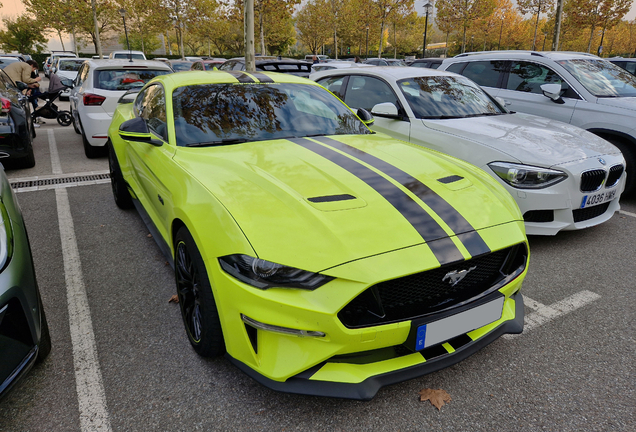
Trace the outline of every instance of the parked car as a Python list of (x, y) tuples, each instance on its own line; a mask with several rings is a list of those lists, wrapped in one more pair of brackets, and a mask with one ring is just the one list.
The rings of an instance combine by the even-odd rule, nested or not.
[(91, 59), (83, 63), (78, 72), (70, 97), (70, 105), (75, 131), (82, 136), (85, 153), (88, 158), (93, 158), (106, 154), (107, 130), (120, 97), (129, 89), (143, 86), (146, 82), (159, 75), (173, 73), (169, 66), (160, 62), (149, 60), (95, 60)]
[[(368, 64), (362, 63), (357, 63), (353, 61), (332, 61), (330, 62), (313, 64), (311, 67), (311, 73), (313, 73), (325, 70), (338, 69), (358, 67), (369, 67), (373, 66)], [(310, 77), (311, 80), (311, 74)]]
[(15, 57), (0, 57), (0, 69), (3, 69), (8, 65), (12, 63), (22, 61)]
[(621, 150), (627, 163), (626, 195), (636, 196), (636, 130), (634, 120), (636, 116), (636, 77), (608, 61), (590, 54), (562, 52), (496, 51), (481, 54), (477, 53), (460, 55), (444, 61), (440, 69), (462, 74), (473, 80), (494, 97), (502, 97), (510, 110), (537, 115), (569, 123), (589, 131), (609, 141)]
[[(69, 79), (73, 82), (77, 76), (79, 70), (85, 61), (91, 60), (87, 58), (60, 58), (57, 62), (54, 73), (56, 73), (60, 79)], [(70, 89), (64, 89), (60, 95), (60, 100), (69, 100), (70, 94)]]
[(196, 56), (185, 56), (184, 59), (188, 61), (194, 62), (203, 60), (203, 58)]
[[(195, 351), (204, 357), (222, 354), (253, 379), (277, 391), (370, 400), (381, 386), (413, 378), (456, 363), (506, 333), (519, 333), (523, 326), (523, 299), (518, 290), (527, 271), (528, 250), (519, 209), (506, 191), (482, 171), (456, 159), (372, 132), (349, 108), (323, 88), (307, 80), (286, 74), (208, 71), (158, 77), (141, 90), (134, 103), (119, 105), (109, 129), (109, 160), (113, 193), (117, 206), (130, 209), (136, 199), (157, 242), (175, 268), (177, 292), (187, 337)], [(370, 119), (369, 112), (359, 111), (361, 118)]]
[(72, 52), (60, 51), (52, 51), (51, 56), (47, 58), (46, 62), (45, 62), (43, 70), (46, 77), (48, 78), (51, 72), (50, 69), (53, 64), (55, 64), (56, 60), (61, 57), (68, 58), (77, 58), (76, 54)]
[(633, 75), (636, 75), (636, 58), (627, 58), (617, 57), (613, 58), (606, 59), (616, 65), (626, 70)]
[(320, 62), (327, 61), (325, 60), (330, 60), (330, 57), (326, 55), (320, 54), (315, 54), (317, 55), (311, 54), (309, 55), (305, 55), (305, 60), (308, 61), (313, 62), (314, 56)]
[[(0, 158), (8, 158), (13, 161), (16, 166), (22, 168), (29, 168), (35, 166), (35, 160), (32, 140), (36, 135), (31, 115), (31, 105), (21, 91), (27, 86), (23, 83), (15, 84), (4, 71), (0, 71), (0, 100), (1, 104), (0, 117)], [(24, 86), (19, 89), (17, 85)]]
[(212, 70), (216, 67), (218, 67), (227, 61), (224, 59), (207, 59), (203, 60), (194, 61), (191, 66), (190, 70)]
[[(311, 71), (312, 62), (269, 56), (257, 56), (255, 62), (255, 67), (257, 71), (279, 72), (308, 78)], [(233, 70), (236, 71), (245, 71), (245, 59), (242, 57), (228, 59), (227, 61), (217, 69), (227, 71)]]
[(193, 63), (193, 62), (185, 60), (169, 60), (165, 63), (169, 65), (172, 70), (172, 71), (177, 72), (186, 71), (190, 70)]
[(124, 59), (131, 60), (129, 59), (136, 60), (147, 60), (145, 55), (142, 51), (126, 50), (119, 51), (114, 51), (109, 54), (109, 59)]
[[(25, 377), (34, 364), (45, 359), (51, 351), (51, 341), (47, 322), (35, 275), (31, 251), (22, 214), (14, 193), (1, 165), (0, 166), (0, 360), (0, 399), (7, 395), (10, 390)], [(0, 87), (4, 80), (0, 79)]]
[(526, 114), (511, 114), (473, 82), (459, 75), (431, 69), (379, 67), (373, 68), (326, 71), (315, 74), (314, 79), (338, 96), (350, 107), (367, 109), (376, 117), (372, 129), (467, 161), (483, 169), (501, 184), (515, 199), (524, 217), (527, 234), (553, 235), (562, 230), (574, 230), (590, 227), (609, 220), (620, 207), (619, 198), (625, 183), (625, 162), (620, 151), (610, 143), (579, 128), (557, 121)]
[(364, 63), (367, 64), (375, 66), (407, 66), (407, 65), (404, 61), (400, 59), (378, 58), (371, 58), (365, 60)]
[(20, 61), (25, 62), (31, 58), (32, 57), (21, 54), (1, 53), (0, 52), (0, 57), (12, 57), (17, 59)]
[(444, 59), (442, 58), (425, 58), (421, 59), (416, 59), (407, 64), (411, 67), (421, 67), (435, 69), (439, 68), (442, 63)]

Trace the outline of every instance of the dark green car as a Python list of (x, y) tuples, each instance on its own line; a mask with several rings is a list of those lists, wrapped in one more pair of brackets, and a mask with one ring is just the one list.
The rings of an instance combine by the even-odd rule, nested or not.
[(22, 215), (15, 196), (3, 169), (0, 169), (0, 398), (6, 395), (13, 385), (19, 381), (35, 363), (44, 359), (51, 350), (50, 336), (35, 275), (31, 251)]

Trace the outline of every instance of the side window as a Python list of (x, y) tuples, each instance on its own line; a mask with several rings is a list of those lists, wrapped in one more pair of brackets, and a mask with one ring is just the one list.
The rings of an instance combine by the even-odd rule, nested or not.
[(395, 94), (388, 84), (374, 77), (360, 76), (350, 76), (345, 94), (345, 98), (344, 102), (352, 108), (363, 108), (369, 111), (377, 104), (381, 103), (390, 102), (394, 104), (399, 109), (401, 106)]
[(232, 68), (235, 63), (235, 61), (227, 61), (219, 67), (219, 70), (232, 70)]
[(463, 70), (467, 63), (461, 62), (457, 63), (454, 63), (449, 66), (446, 70), (446, 71), (456, 73), (461, 74)]
[(636, 62), (626, 62), (624, 68), (629, 72), (634, 75), (636, 75)]
[(475, 61), (473, 62), (469, 62), (461, 73), (465, 76), (481, 86), (488, 87), (498, 87), (498, 84), (500, 76), (504, 71), (505, 67), (505, 61)]
[(543, 93), (540, 85), (547, 84), (560, 84), (563, 90), (561, 94), (566, 97), (572, 97), (568, 84), (555, 72), (546, 66), (531, 62), (526, 62), (521, 61), (517, 62), (512, 62), (507, 84), (505, 89), (539, 94)]
[[(139, 110), (139, 116), (147, 121), (149, 129), (167, 141), (167, 128), (166, 130), (167, 121), (165, 95), (164, 88), (160, 85), (153, 85), (147, 89), (145, 93), (141, 98), (142, 109)], [(141, 100), (139, 96), (137, 100)]]
[(344, 91), (345, 76), (341, 76), (339, 77), (330, 77), (317, 81), (321, 85), (326, 88), (337, 96), (342, 100), (344, 99), (343, 95)]
[(233, 67), (232, 70), (241, 71), (245, 70), (244, 69), (244, 64), (240, 62), (236, 62)]
[(151, 86), (139, 92), (136, 98), (135, 99), (133, 106), (133, 111), (136, 116), (140, 116), (140, 114), (142, 110), (144, 105), (144, 101), (149, 90), (153, 88), (153, 86)]

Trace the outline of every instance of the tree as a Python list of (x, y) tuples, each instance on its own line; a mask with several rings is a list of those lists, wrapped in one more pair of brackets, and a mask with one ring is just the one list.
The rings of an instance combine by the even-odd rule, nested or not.
[(632, 0), (571, 0), (564, 4), (564, 13), (571, 24), (575, 26), (586, 27), (590, 27), (590, 35), (587, 49), (587, 53), (591, 51), (591, 47), (594, 36), (594, 30), (598, 27), (602, 27), (602, 34), (599, 49), (599, 55), (602, 48), (603, 39), (606, 30), (615, 26), (624, 17), (631, 7)]
[[(261, 53), (266, 55), (267, 51), (266, 45), (273, 45), (277, 50), (286, 45), (290, 44), (293, 37), (289, 31), (289, 25), (293, 27), (292, 20), (292, 13), (294, 8), (302, 0), (255, 0), (255, 22), (258, 22), (259, 37), (261, 45)], [(266, 43), (266, 32), (268, 35), (269, 43)]]
[(305, 5), (298, 13), (296, 17), (296, 25), (299, 35), (300, 40), (307, 46), (312, 54), (317, 54), (320, 48), (331, 35), (330, 16), (328, 5), (328, 0), (313, 0)]
[(24, 14), (14, 19), (7, 17), (2, 20), (6, 29), (5, 31), (0, 31), (0, 45), (5, 52), (16, 51), (20, 53), (30, 53), (43, 51), (48, 40), (44, 37), (43, 30), (38, 26), (37, 21)]
[(376, 15), (380, 23), (380, 36), (378, 54), (379, 59), (382, 55), (383, 39), (386, 25), (393, 20), (399, 15), (404, 16), (413, 12), (414, 0), (374, 0), (373, 3), (375, 5)]
[(522, 14), (531, 13), (536, 16), (536, 21), (534, 31), (533, 41), (531, 50), (535, 50), (537, 30), (539, 23), (539, 19), (541, 12), (546, 12), (548, 8), (551, 8), (554, 2), (553, 0), (517, 0), (518, 7)]
[(462, 34), (461, 53), (465, 52), (467, 31), (474, 26), (479, 19), (484, 18), (491, 14), (495, 6), (494, 0), (438, 0), (436, 4), (438, 15), (442, 15), (442, 20), (451, 28), (462, 28)]

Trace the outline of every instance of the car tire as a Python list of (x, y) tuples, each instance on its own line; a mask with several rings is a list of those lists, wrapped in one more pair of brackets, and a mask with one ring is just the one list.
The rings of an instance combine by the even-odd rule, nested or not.
[(23, 157), (18, 160), (18, 164), (20, 168), (30, 168), (34, 167), (36, 163), (34, 154), (33, 143), (33, 139), (29, 133), (29, 141), (27, 144), (27, 155)]
[(625, 169), (627, 176), (625, 187), (623, 195), (631, 197), (636, 196), (636, 153), (631, 145), (622, 140), (611, 137), (603, 137), (612, 144), (616, 146), (621, 151), (626, 162), (626, 169)]
[(108, 151), (109, 161), (109, 169), (111, 180), (111, 187), (115, 202), (118, 207), (122, 209), (131, 209), (134, 205), (126, 183), (123, 178), (121, 171), (112, 143), (108, 139), (106, 146)]
[(82, 138), (85, 154), (87, 158), (92, 159), (96, 158), (102, 155), (103, 149), (99, 147), (91, 146), (87, 139), (80, 119), (80, 125)]
[(202, 257), (193, 238), (187, 228), (183, 227), (177, 231), (174, 242), (175, 258), (175, 277), (180, 308), (188, 339), (196, 352), (203, 357), (213, 357), (225, 353), (225, 345), (219, 316), (212, 289)]
[(36, 362), (39, 363), (43, 361), (49, 354), (52, 347), (50, 334), (48, 324), (39, 292), (38, 293), (38, 297), (40, 305), (41, 322), (40, 323), (40, 340), (38, 346), (38, 352)]

